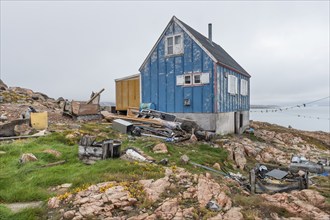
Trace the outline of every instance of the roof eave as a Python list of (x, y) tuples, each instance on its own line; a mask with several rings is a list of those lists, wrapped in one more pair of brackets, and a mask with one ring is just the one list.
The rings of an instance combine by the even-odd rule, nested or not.
[(136, 74), (124, 77), (115, 79), (115, 82), (124, 80), (128, 80), (132, 79), (137, 78), (141, 75), (139, 74), (140, 73)]
[(234, 71), (250, 78), (252, 76), (246, 72), (247, 73), (238, 70), (232, 67), (218, 61), (217, 60), (217, 64), (218, 64), (226, 68)]
[(218, 60), (203, 46), (198, 39), (195, 38), (191, 32), (187, 30), (183, 24), (175, 17), (173, 17), (174, 20), (180, 27), (181, 28), (188, 34), (190, 38), (192, 38), (197, 45), (201, 47), (204, 51), (214, 62), (218, 62)]
[(173, 16), (162, 33), (156, 42), (147, 56), (143, 63), (140, 67), (139, 70), (141, 73), (142, 69), (147, 62), (150, 57), (151, 57), (152, 53), (157, 46), (159, 42), (160, 42), (164, 35), (165, 35), (166, 31), (173, 21), (175, 17), (176, 16)]

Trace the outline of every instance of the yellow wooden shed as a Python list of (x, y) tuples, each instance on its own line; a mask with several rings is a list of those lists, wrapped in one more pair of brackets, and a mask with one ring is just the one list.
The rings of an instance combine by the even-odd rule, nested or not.
[(137, 74), (126, 77), (117, 79), (115, 79), (116, 89), (116, 111), (126, 111), (130, 108), (139, 108), (140, 104), (140, 74)]

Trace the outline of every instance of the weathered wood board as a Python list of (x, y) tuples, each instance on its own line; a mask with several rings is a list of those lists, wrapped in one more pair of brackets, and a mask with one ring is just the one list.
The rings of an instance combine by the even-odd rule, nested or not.
[(72, 112), (73, 114), (78, 116), (81, 115), (89, 115), (98, 114), (99, 109), (99, 105), (97, 104), (87, 104), (82, 102), (72, 101), (71, 105), (72, 107)]

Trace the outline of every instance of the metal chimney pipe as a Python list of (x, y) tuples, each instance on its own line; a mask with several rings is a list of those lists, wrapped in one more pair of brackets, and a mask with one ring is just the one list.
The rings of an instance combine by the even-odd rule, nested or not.
[(208, 38), (211, 43), (212, 43), (212, 23), (209, 23), (208, 26)]

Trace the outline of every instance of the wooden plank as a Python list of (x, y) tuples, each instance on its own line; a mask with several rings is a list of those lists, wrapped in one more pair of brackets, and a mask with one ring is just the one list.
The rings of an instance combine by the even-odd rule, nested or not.
[(127, 110), (127, 116), (131, 117), (135, 117), (137, 112), (139, 112), (139, 107), (133, 107), (129, 106)]
[(36, 135), (21, 136), (4, 137), (0, 137), (0, 141), (11, 140), (20, 139), (35, 138), (40, 137), (45, 135), (43, 134), (34, 134)]
[(67, 160), (63, 160), (59, 161), (47, 164), (40, 166), (43, 167), (48, 167), (55, 166), (63, 164), (67, 162)]
[(99, 101), (100, 95), (105, 89), (104, 88), (102, 89), (97, 93), (93, 95), (95, 96), (91, 97), (91, 98), (87, 103), (87, 104), (91, 104), (93, 102), (93, 104), (99, 104), (97, 100), (97, 103), (94, 103), (93, 100), (97, 98), (97, 96)]
[(99, 109), (99, 105), (97, 104), (80, 104), (78, 114), (76, 115), (89, 115), (98, 114)]
[(121, 92), (122, 88), (122, 81), (116, 81), (116, 109), (117, 111), (122, 110), (123, 110), (122, 94)]
[(133, 79), (134, 89), (132, 92), (134, 93), (133, 96), (134, 97), (133, 100), (132, 105), (130, 105), (130, 106), (139, 108), (140, 104), (140, 81), (139, 79), (135, 79), (134, 81)]
[(102, 116), (106, 119), (106, 120), (111, 121), (115, 119), (122, 119), (128, 121), (140, 122), (145, 123), (153, 124), (158, 125), (162, 125), (160, 121), (151, 119), (135, 118), (133, 117), (121, 116), (110, 113), (107, 111), (101, 111)]
[(122, 96), (123, 110), (127, 110), (127, 109), (129, 105), (129, 83), (126, 79), (126, 81), (123, 81), (122, 84), (122, 91), (121, 89)]
[(71, 102), (72, 114), (78, 115), (79, 112), (80, 102), (74, 101)]

